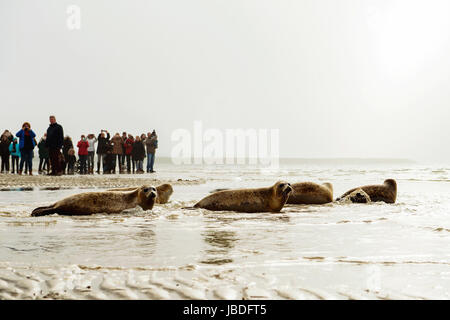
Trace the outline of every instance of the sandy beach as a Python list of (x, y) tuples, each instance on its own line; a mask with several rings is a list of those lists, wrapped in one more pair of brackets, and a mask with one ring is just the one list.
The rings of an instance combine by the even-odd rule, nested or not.
[(165, 179), (165, 180), (154, 178), (148, 175), (67, 175), (59, 176), (35, 175), (32, 176), (28, 175), (0, 174), (0, 191), (16, 190), (21, 189), (32, 190), (35, 188), (41, 190), (52, 190), (72, 188), (99, 188), (128, 187), (139, 186), (144, 184), (153, 185), (159, 185), (165, 183), (176, 185), (192, 185), (204, 183), (203, 179), (192, 180), (186, 179)]

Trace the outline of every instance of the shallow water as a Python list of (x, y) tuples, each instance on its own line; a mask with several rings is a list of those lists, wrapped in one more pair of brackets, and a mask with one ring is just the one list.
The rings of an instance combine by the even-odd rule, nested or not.
[[(428, 298), (449, 299), (450, 285), (450, 167), (404, 164), (340, 165), (324, 164), (316, 165), (299, 163), (282, 166), (279, 172), (261, 172), (258, 168), (247, 166), (224, 166), (214, 167), (161, 165), (151, 178), (166, 179), (205, 179), (206, 183), (197, 185), (176, 185), (170, 203), (156, 206), (151, 213), (136, 208), (123, 214), (76, 217), (50, 216), (35, 218), (29, 216), (32, 209), (85, 190), (81, 189), (17, 191), (0, 192), (0, 299), (26, 298), (123, 299), (205, 299), (366, 299), (415, 299)], [(398, 184), (397, 204), (331, 204), (315, 206), (288, 205), (278, 214), (263, 213), (249, 214), (180, 209), (193, 204), (214, 189), (225, 187), (253, 187), (268, 186), (281, 179), (294, 183), (301, 181), (332, 182), (335, 197), (356, 186), (383, 182), (387, 178), (395, 178)]]

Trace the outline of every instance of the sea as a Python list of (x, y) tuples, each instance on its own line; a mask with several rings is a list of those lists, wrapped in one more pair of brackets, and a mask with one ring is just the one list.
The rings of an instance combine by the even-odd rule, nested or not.
[[(450, 165), (428, 164), (405, 160), (373, 159), (288, 159), (281, 161), (278, 168), (269, 170), (255, 165), (210, 165), (178, 164), (157, 159), (154, 173), (139, 175), (144, 184), (147, 179), (200, 181), (196, 184), (173, 184), (174, 192), (169, 203), (155, 206), (151, 212), (137, 208), (118, 214), (71, 217), (55, 215), (31, 218), (30, 213), (35, 207), (50, 204), (67, 196), (91, 190), (77, 187), (59, 190), (42, 190), (37, 188), (27, 191), (13, 190), (0, 192), (0, 299), (302, 299), (449, 299), (450, 289)], [(387, 178), (396, 179), (398, 188), (396, 203), (351, 204), (335, 202), (323, 205), (286, 205), (280, 213), (259, 213), (211, 212), (203, 209), (187, 210), (182, 207), (191, 206), (215, 189), (268, 187), (281, 179), (293, 183), (307, 181), (333, 184), (335, 198), (352, 188), (370, 184), (381, 184)], [(111, 176), (95, 175), (99, 179), (109, 179)]]

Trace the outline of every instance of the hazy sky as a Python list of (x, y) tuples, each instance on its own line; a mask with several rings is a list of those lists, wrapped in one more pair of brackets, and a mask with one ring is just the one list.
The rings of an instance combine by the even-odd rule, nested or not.
[[(70, 0), (0, 0), (0, 129), (19, 130), (22, 122), (29, 121), (39, 137), (47, 129), (49, 114), (55, 114), (67, 133), (77, 139), (81, 133), (96, 132), (105, 127), (111, 132), (130, 131), (136, 135), (154, 128), (159, 134), (159, 155), (171, 155), (171, 133), (177, 128), (193, 129), (194, 120), (202, 120), (205, 128), (231, 128), (280, 129), (280, 152), (282, 157), (367, 157), (404, 158), (450, 162), (450, 82), (450, 1), (443, 1), (276, 0)], [(70, 30), (67, 26), (67, 7), (72, 4), (81, 7), (81, 30)]]

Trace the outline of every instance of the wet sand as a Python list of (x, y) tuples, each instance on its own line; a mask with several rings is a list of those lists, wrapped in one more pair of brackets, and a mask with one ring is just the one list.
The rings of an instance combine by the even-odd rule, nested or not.
[(0, 191), (18, 191), (22, 190), (27, 191), (35, 189), (44, 190), (53, 190), (77, 188), (101, 188), (124, 187), (129, 187), (140, 186), (144, 184), (155, 185), (159, 185), (165, 183), (169, 183), (175, 185), (194, 185), (206, 182), (202, 179), (158, 179), (146, 174), (133, 175), (129, 174), (119, 175), (66, 175), (60, 176), (32, 175), (0, 174)]

